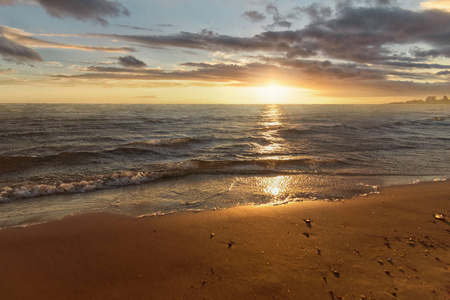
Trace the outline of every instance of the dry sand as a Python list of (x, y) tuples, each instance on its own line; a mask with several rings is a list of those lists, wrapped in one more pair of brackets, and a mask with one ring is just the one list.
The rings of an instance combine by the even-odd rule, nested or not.
[[(0, 231), (0, 299), (250, 299), (257, 298), (280, 299), (422, 299), (450, 299), (449, 247), (450, 241), (450, 182), (437, 182), (409, 186), (385, 188), (380, 195), (350, 199), (343, 202), (306, 202), (274, 207), (239, 207), (218, 211), (208, 211), (197, 213), (182, 213), (160, 217), (136, 218), (104, 213), (82, 214), (44, 224), (21, 228), (13, 228)], [(435, 213), (447, 215), (447, 220), (435, 220)], [(309, 225), (304, 219), (312, 220)]]

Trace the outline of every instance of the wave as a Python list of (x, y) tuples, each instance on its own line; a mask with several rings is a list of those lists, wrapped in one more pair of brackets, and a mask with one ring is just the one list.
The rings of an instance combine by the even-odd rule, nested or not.
[(278, 134), (280, 134), (280, 136), (299, 135), (304, 135), (316, 133), (318, 132), (317, 130), (309, 129), (290, 128), (286, 128), (288, 129), (282, 129), (278, 131)]
[(259, 128), (258, 129), (258, 130), (267, 131), (272, 131), (280, 129), (285, 128), (285, 126), (281, 124), (275, 124), (271, 125), (264, 125), (263, 127)]
[[(79, 193), (125, 186), (141, 184), (147, 182), (167, 176), (176, 176), (177, 174), (176, 170), (172, 168), (171, 172), (144, 172), (126, 171), (118, 172), (106, 175), (88, 176), (83, 180), (77, 181), (69, 181), (53, 183), (39, 184), (29, 184), (12, 187), (3, 187), (0, 191), (0, 202), (8, 202), (12, 200), (50, 195)], [(182, 171), (183, 167), (178, 170)]]
[(230, 174), (239, 175), (298, 174), (326, 174), (318, 172), (317, 168), (323, 166), (328, 166), (345, 165), (346, 163), (342, 161), (334, 159), (323, 160), (309, 159), (277, 160), (270, 159), (265, 160), (217, 161), (195, 160), (189, 160), (175, 163), (159, 164), (149, 166), (147, 171), (123, 171), (110, 174), (91, 175), (87, 176), (81, 180), (71, 180), (69, 179), (53, 183), (38, 183), (19, 185), (8, 187), (4, 187), (0, 189), (0, 202), (6, 202), (11, 200), (49, 195), (77, 193), (82, 193), (97, 190), (140, 184), (163, 178), (167, 178), (195, 174)]
[(209, 161), (193, 160), (192, 162), (196, 163), (198, 169), (208, 170), (215, 169), (220, 170), (237, 168), (242, 170), (246, 168), (250, 170), (256, 167), (263, 168), (275, 169), (278, 167), (297, 167), (301, 166), (306, 167), (331, 166), (346, 165), (347, 163), (341, 160), (335, 159), (313, 159), (305, 158), (303, 159), (288, 159), (284, 160), (274, 159), (245, 160), (221, 161)]
[(439, 122), (444, 121), (448, 119), (450, 119), (450, 116), (440, 116), (438, 117), (434, 117), (430, 119), (427, 120), (432, 121), (437, 121)]
[(147, 149), (139, 147), (125, 147), (127, 146), (100, 151), (77, 151), (73, 152), (67, 151), (56, 154), (39, 156), (6, 156), (0, 157), (0, 174), (5, 174), (5, 173), (18, 171), (43, 164), (59, 165), (66, 164), (78, 163), (81, 161), (96, 159), (100, 158), (106, 154), (119, 155), (144, 155), (153, 154), (158, 155), (159, 153), (150, 149)]
[[(141, 141), (129, 143), (118, 147), (99, 151), (66, 151), (55, 154), (36, 156), (15, 155), (9, 156), (0, 156), (0, 174), (18, 171), (43, 164), (71, 164), (71, 162), (77, 162), (94, 159), (98, 159), (106, 155), (136, 155), (161, 154), (154, 149), (156, 147), (172, 147), (177, 148), (185, 146), (191, 143), (195, 143), (199, 142), (198, 140), (190, 137), (185, 137), (181, 138), (157, 139), (146, 141)], [(48, 145), (46, 149), (50, 149)]]
[(171, 146), (175, 147), (187, 145), (187, 144), (199, 142), (198, 140), (190, 137), (184, 137), (180, 138), (158, 139), (154, 139), (146, 141), (139, 141), (126, 144), (126, 146), (150, 146), (150, 147), (154, 146), (171, 147)]
[(440, 124), (444, 124), (448, 123), (444, 121), (450, 120), (450, 116), (435, 116), (437, 117), (433, 117), (426, 119), (409, 120), (397, 121), (393, 123), (396, 126), (414, 126), (421, 125)]
[(25, 132), (8, 132), (0, 134), (0, 138), (7, 138), (5, 139), (14, 138), (26, 138), (39, 137), (51, 135), (46, 131), (27, 131)]
[(149, 150), (151, 149), (146, 149), (131, 147), (118, 147), (118, 148), (107, 150), (106, 150), (99, 153), (104, 153), (116, 155), (135, 155), (154, 154), (160, 154), (155, 151)]
[(355, 126), (348, 125), (344, 123), (338, 123), (340, 124), (317, 125), (311, 125), (307, 127), (301, 128), (292, 127), (290, 128), (283, 128), (278, 131), (279, 134), (283, 136), (284, 135), (288, 136), (289, 135), (303, 135), (323, 133), (328, 133), (326, 134), (335, 133), (341, 131), (345, 132), (348, 131), (352, 132), (357, 131), (362, 129)]
[(96, 152), (62, 152), (54, 155), (40, 156), (10, 156), (0, 157), (0, 174), (11, 172), (18, 171), (35, 166), (48, 163), (60, 164), (62, 163), (66, 164), (71, 161), (78, 161), (82, 159), (89, 158), (97, 158), (100, 154)]

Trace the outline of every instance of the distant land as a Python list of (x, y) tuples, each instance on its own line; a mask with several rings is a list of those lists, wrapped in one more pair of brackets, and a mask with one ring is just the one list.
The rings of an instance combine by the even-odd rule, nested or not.
[(404, 102), (394, 102), (389, 104), (450, 104), (450, 101), (447, 96), (445, 96), (441, 99), (437, 99), (437, 97), (435, 96), (429, 96), (425, 99), (427, 100), (411, 100)]

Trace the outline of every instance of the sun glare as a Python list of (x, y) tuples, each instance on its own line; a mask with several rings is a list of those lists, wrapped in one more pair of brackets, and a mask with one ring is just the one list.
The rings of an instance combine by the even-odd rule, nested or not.
[(438, 9), (443, 10), (450, 11), (450, 0), (429, 0), (431, 1), (427, 1), (423, 2), (420, 4), (421, 8), (426, 9)]
[(289, 90), (289, 88), (280, 86), (275, 83), (272, 83), (266, 86), (257, 88), (259, 96), (262, 102), (270, 104), (274, 104), (283, 102), (285, 100)]

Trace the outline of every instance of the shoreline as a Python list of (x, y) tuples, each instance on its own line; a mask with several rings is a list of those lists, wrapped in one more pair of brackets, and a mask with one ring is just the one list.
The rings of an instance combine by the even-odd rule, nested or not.
[[(223, 194), (224, 196), (214, 204), (204, 201), (198, 201), (194, 198), (179, 202), (179, 207), (170, 210), (162, 204), (161, 199), (154, 197), (154, 191), (156, 186), (158, 195), (167, 181), (163, 179), (158, 179), (152, 182), (146, 182), (142, 184), (134, 184), (106, 189), (95, 190), (84, 192), (47, 195), (18, 199), (0, 203), (4, 210), (0, 217), (4, 217), (0, 223), (0, 230), (18, 227), (21, 228), (38, 225), (76, 215), (93, 212), (112, 212), (134, 217), (163, 216), (175, 213), (195, 212), (227, 209), (239, 206), (251, 206), (251, 207), (284, 205), (290, 203), (316, 201), (336, 202), (348, 200), (357, 197), (365, 197), (378, 194), (381, 189), (392, 187), (413, 185), (427, 183), (448, 181), (448, 175), (436, 176), (424, 176), (420, 179), (413, 179), (417, 177), (390, 178), (390, 183), (385, 177), (383, 183), (360, 183), (368, 190), (364, 191), (362, 187), (358, 194), (355, 190), (343, 188), (342, 193), (353, 193), (353, 195), (346, 195), (340, 194), (324, 196), (319, 192), (319, 197), (313, 194), (307, 195), (303, 198), (292, 198), (286, 194), (282, 196), (272, 195), (271, 201), (259, 203), (245, 200), (251, 199), (255, 192), (269, 194), (280, 188), (282, 194), (296, 185), (285, 187), (274, 186), (266, 187), (264, 191), (255, 190), (255, 187), (240, 190), (240, 199), (235, 204), (221, 205), (229, 199), (236, 199), (234, 195), (229, 195), (220, 190), (221, 186), (231, 184), (224, 181), (228, 174), (224, 175), (218, 179), (213, 174), (187, 175), (199, 177), (201, 179), (185, 180), (185, 175), (171, 180), (181, 180), (185, 188), (193, 184), (213, 180), (212, 186), (217, 186), (216, 190), (210, 190), (210, 194)], [(265, 175), (261, 176), (247, 175), (239, 176), (243, 178), (295, 178), (302, 175)], [(145, 202), (146, 208), (141, 210), (132, 207)], [(146, 199), (155, 199), (160, 202), (155, 205)], [(36, 211), (39, 213), (27, 215), (28, 211)], [(180, 201), (174, 198), (169, 201)], [(107, 199), (121, 199), (111, 201)], [(191, 209), (191, 203), (195, 204)], [(192, 195), (187, 197), (196, 197)], [(31, 203), (32, 207), (28, 207)]]
[[(120, 299), (128, 298), (181, 299), (281, 298), (300, 299), (397, 299), (448, 299), (450, 295), (450, 260), (449, 249), (450, 181), (383, 187), (380, 194), (353, 198), (338, 202), (314, 201), (297, 202), (276, 206), (239, 206), (220, 210), (176, 213), (155, 218), (139, 218), (105, 212), (89, 212), (23, 228), (14, 227), (0, 230), (0, 297), (7, 299)], [(447, 216), (445, 221), (433, 218), (435, 213)]]

